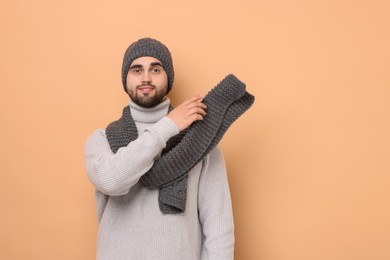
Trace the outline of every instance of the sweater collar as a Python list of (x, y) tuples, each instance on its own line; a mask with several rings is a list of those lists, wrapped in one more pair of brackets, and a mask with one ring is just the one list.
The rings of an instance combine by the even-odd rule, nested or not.
[(136, 104), (132, 101), (130, 99), (129, 104), (131, 115), (135, 122), (146, 123), (154, 123), (158, 121), (162, 118), (166, 116), (168, 113), (169, 106), (170, 102), (169, 98), (166, 98), (165, 100), (156, 106), (155, 106), (151, 108), (145, 108), (140, 106)]

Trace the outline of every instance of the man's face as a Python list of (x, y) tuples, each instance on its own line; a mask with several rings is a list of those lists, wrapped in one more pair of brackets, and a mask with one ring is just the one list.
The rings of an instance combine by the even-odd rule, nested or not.
[(129, 71), (127, 75), (127, 91), (129, 95), (133, 102), (142, 107), (148, 108), (156, 106), (164, 100), (167, 92), (168, 86), (168, 77), (165, 71), (162, 66), (161, 62), (157, 59), (152, 57), (141, 57), (134, 60), (130, 66)]

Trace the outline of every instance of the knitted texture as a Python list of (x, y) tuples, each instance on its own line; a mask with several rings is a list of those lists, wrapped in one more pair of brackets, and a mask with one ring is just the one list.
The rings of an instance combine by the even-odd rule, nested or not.
[(163, 44), (157, 40), (149, 38), (142, 38), (135, 42), (130, 45), (127, 49), (124, 55), (122, 66), (122, 81), (125, 92), (127, 92), (127, 75), (130, 67), (133, 61), (138, 58), (147, 56), (156, 58), (161, 62), (164, 69), (167, 74), (168, 78), (168, 87), (167, 94), (171, 90), (173, 85), (174, 79), (174, 72), (172, 59), (171, 54), (168, 48)]
[[(122, 117), (119, 119), (109, 124), (106, 129), (106, 135), (111, 149), (115, 154), (119, 148), (126, 146), (132, 141), (136, 140), (138, 136), (138, 131), (133, 118), (132, 118), (129, 105), (123, 108)], [(174, 147), (178, 143), (182, 137), (184, 133), (181, 133), (173, 137), (168, 140), (166, 148), (163, 150), (162, 154), (164, 154), (164, 150), (170, 149)], [(174, 108), (170, 104), (169, 111), (170, 111)]]
[[(165, 214), (181, 213), (185, 211), (187, 182), (187, 172), (205, 157), (219, 142), (232, 123), (248, 109), (254, 103), (254, 97), (246, 91), (244, 83), (237, 79), (234, 75), (230, 74), (212, 89), (205, 97), (203, 101), (207, 106), (207, 114), (202, 121), (196, 121), (185, 131), (176, 136), (172, 137), (167, 143), (166, 147), (162, 152), (161, 157), (157, 160), (149, 171), (141, 177), (140, 182), (143, 186), (151, 188), (159, 188), (159, 206), (161, 211)], [(121, 147), (126, 145), (136, 138), (134, 133), (138, 133), (133, 121), (128, 107), (124, 109), (122, 118), (110, 124), (106, 130), (107, 138), (111, 148), (114, 153)]]
[(134, 121), (131, 115), (130, 109), (127, 105), (123, 110), (122, 116), (120, 119), (109, 124), (106, 129), (106, 135), (110, 145), (111, 150), (115, 153), (117, 152), (119, 148), (126, 146), (132, 141), (138, 138), (138, 132)]
[[(206, 156), (208, 151), (215, 147), (218, 142), (213, 143), (214, 139), (219, 141), (227, 129), (227, 123), (235, 120), (250, 107), (254, 100), (253, 96), (245, 91), (245, 84), (240, 81), (233, 75), (229, 75), (224, 79), (206, 95), (202, 102), (207, 106), (207, 115), (203, 120), (194, 122), (180, 142), (168, 153), (155, 162), (153, 166), (146, 175), (141, 178), (141, 183), (147, 187), (159, 187), (169, 185), (171, 181), (175, 181), (187, 172)], [(173, 176), (172, 172), (178, 174)]]

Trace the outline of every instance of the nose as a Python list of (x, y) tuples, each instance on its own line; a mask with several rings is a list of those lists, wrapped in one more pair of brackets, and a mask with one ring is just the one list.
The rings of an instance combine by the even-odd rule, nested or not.
[(147, 70), (143, 73), (142, 78), (142, 83), (149, 83), (151, 82), (151, 78), (149, 72)]

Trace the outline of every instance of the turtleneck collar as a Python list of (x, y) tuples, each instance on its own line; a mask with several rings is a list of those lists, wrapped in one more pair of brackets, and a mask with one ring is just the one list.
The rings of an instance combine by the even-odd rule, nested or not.
[(155, 123), (168, 114), (168, 111), (170, 102), (169, 98), (166, 98), (165, 100), (156, 106), (151, 108), (145, 108), (140, 106), (136, 104), (130, 100), (129, 103), (131, 114), (135, 122), (146, 123)]

